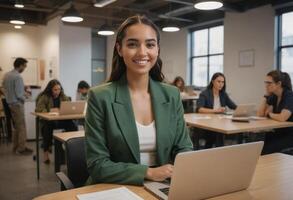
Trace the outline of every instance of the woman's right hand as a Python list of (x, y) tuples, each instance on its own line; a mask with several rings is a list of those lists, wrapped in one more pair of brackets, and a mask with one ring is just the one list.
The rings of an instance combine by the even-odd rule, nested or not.
[(171, 177), (173, 172), (173, 165), (169, 164), (167, 164), (162, 166), (154, 168), (148, 168), (147, 171), (146, 176), (145, 178), (149, 180), (156, 181), (164, 181), (166, 179)]
[(224, 113), (225, 111), (225, 107), (221, 107), (216, 109), (213, 111), (216, 113)]

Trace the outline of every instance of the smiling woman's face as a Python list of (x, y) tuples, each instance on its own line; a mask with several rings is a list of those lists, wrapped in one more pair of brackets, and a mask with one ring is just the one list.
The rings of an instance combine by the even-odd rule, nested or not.
[(127, 28), (125, 37), (122, 41), (122, 47), (118, 43), (116, 46), (119, 54), (123, 59), (127, 69), (127, 74), (138, 75), (143, 75), (148, 74), (151, 69), (156, 63), (159, 51), (157, 36), (155, 30), (150, 26), (143, 24), (136, 24)]

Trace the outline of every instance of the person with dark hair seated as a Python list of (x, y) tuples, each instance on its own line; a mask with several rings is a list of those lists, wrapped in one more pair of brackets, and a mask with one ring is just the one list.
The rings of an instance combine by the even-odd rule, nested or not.
[(90, 88), (89, 84), (87, 82), (82, 80), (82, 82), (81, 80), (78, 84), (77, 91), (76, 100), (78, 101), (83, 100), (87, 100), (87, 97), (88, 91)]
[[(281, 121), (289, 121), (293, 122), (293, 97), (292, 86), (290, 77), (288, 73), (282, 72), (277, 70), (273, 70), (267, 74), (265, 81), (266, 93), (264, 97), (257, 113), (259, 117), (260, 116), (264, 117), (268, 117), (274, 120)], [(293, 148), (293, 127), (286, 128), (276, 129), (274, 133), (266, 133), (264, 147), (262, 153), (267, 154), (278, 152), (288, 148)]]
[[(219, 72), (213, 75), (211, 80), (209, 84), (206, 89), (202, 92), (201, 92), (198, 100), (197, 101), (197, 108), (196, 108), (198, 113), (212, 113), (210, 114), (224, 113), (226, 109), (226, 106), (231, 109), (235, 110), (237, 106), (236, 105), (230, 98), (226, 92), (226, 80), (224, 74), (223, 74)], [(204, 136), (206, 141), (205, 148), (210, 148), (215, 144), (216, 138), (216, 133), (215, 133), (211, 131), (205, 131)]]
[[(54, 79), (50, 81), (49, 82), (44, 91), (40, 93), (40, 94), (37, 98), (36, 103), (36, 107), (35, 111), (38, 112), (48, 112), (57, 111), (60, 107), (61, 101), (70, 101), (70, 98), (64, 94), (64, 92), (60, 82), (58, 80)], [(51, 151), (53, 135), (53, 130), (56, 129), (63, 129), (66, 131), (77, 131), (77, 127), (75, 123), (71, 120), (51, 121), (41, 120), (40, 122), (40, 126), (43, 138), (44, 160), (45, 165), (50, 163), (49, 154), (50, 150)]]

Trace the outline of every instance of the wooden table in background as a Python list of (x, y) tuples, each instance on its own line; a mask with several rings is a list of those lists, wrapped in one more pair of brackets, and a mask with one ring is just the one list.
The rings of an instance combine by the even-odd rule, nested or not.
[[(225, 135), (238, 134), (249, 132), (259, 132), (279, 128), (293, 127), (293, 122), (281, 122), (270, 119), (252, 120), (248, 122), (233, 122), (231, 119), (232, 116), (220, 114), (208, 114), (190, 113), (188, 114), (184, 114), (185, 121), (189, 127), (197, 128), (201, 129), (216, 132), (221, 134), (217, 136), (217, 140), (216, 146), (220, 146), (224, 144), (223, 143)], [(193, 138), (196, 148), (199, 146), (199, 136), (195, 134)], [(239, 142), (243, 140), (240, 134)]]
[(36, 155), (37, 173), (37, 177), (38, 181), (40, 177), (40, 173), (39, 156), (39, 144), (40, 126), (40, 119), (50, 121), (66, 120), (83, 119), (84, 119), (85, 115), (83, 114), (65, 115), (52, 115), (48, 113), (39, 113), (35, 112), (31, 114), (36, 117)]
[[(255, 173), (251, 183), (248, 189), (241, 191), (220, 196), (209, 199), (212, 200), (278, 200), (291, 200), (293, 196), (293, 156), (277, 153), (279, 154), (273, 154), (261, 156), (257, 164)], [(101, 191), (114, 188), (121, 187), (121, 185), (109, 184), (97, 184), (95, 185), (87, 186), (71, 190), (49, 194), (34, 198), (34, 200), (68, 200), (77, 199), (76, 195), (86, 193)], [(146, 200), (152, 200), (157, 199), (142, 187), (134, 186), (125, 186), (129, 189), (141, 197)]]
[(221, 133), (226, 134), (233, 134), (247, 132), (256, 131), (260, 131), (279, 128), (291, 127), (293, 126), (293, 122), (281, 122), (270, 119), (255, 120), (251, 120), (248, 122), (233, 122), (227, 115), (215, 114), (205, 114), (191, 113), (189, 114), (184, 114), (184, 117), (186, 122), (189, 126), (203, 129)]

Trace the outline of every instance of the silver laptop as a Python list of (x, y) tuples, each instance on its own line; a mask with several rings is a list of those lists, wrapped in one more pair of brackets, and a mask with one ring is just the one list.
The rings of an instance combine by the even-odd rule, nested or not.
[(256, 107), (254, 104), (242, 104), (238, 105), (236, 109), (233, 113), (232, 117), (248, 117), (253, 115), (255, 111)]
[(176, 156), (172, 178), (170, 185), (158, 182), (146, 182), (144, 185), (146, 189), (161, 199), (178, 200), (199, 200), (213, 197), (246, 189), (249, 185), (252, 179), (258, 159), (260, 155), (263, 146), (263, 142), (253, 142), (244, 144), (228, 146), (216, 148), (197, 151), (181, 153)]
[(62, 101), (60, 107), (59, 111), (59, 115), (63, 115), (76, 114), (83, 114), (84, 112), (86, 102), (84, 101), (78, 101), (74, 102), (66, 101)]

